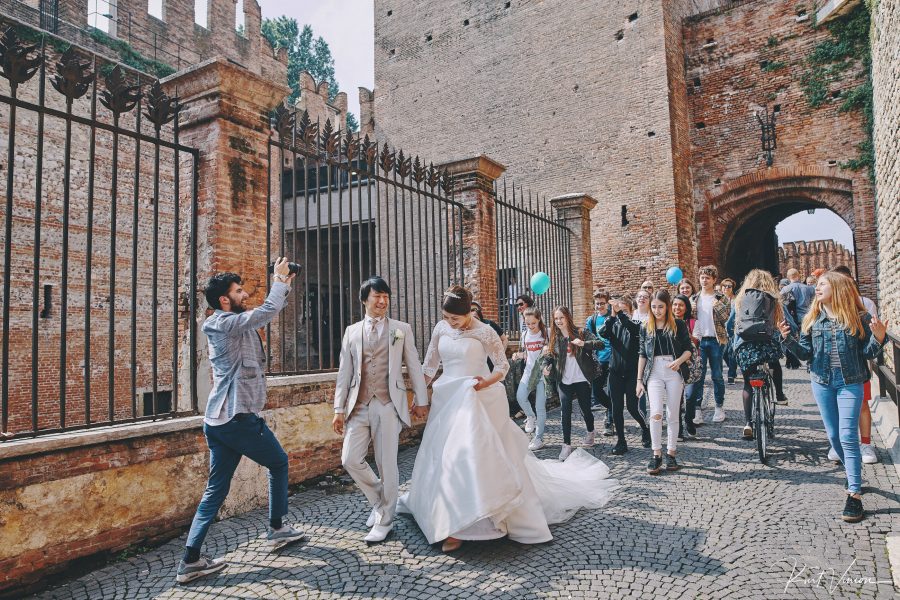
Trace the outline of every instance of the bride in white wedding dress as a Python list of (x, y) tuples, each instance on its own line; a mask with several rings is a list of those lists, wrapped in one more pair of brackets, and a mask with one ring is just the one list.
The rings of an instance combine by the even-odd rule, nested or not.
[[(430, 413), (415, 462), (409, 492), (400, 498), (398, 511), (411, 513), (431, 545), (444, 539), (443, 551), (455, 551), (464, 540), (483, 540), (505, 537), (528, 545), (552, 540), (548, 524), (563, 522), (581, 508), (598, 508), (606, 504), (617, 485), (605, 464), (580, 448), (565, 461), (539, 460), (528, 450), (528, 437), (509, 417), (505, 388), (499, 383), (510, 368), (500, 339), (489, 326), (471, 317), (471, 292), (456, 285), (445, 294), (443, 305), (444, 319), (435, 326), (422, 370), (430, 381), (443, 364), (443, 374), (434, 382)], [(488, 370), (487, 357), (495, 364), (493, 374)]]

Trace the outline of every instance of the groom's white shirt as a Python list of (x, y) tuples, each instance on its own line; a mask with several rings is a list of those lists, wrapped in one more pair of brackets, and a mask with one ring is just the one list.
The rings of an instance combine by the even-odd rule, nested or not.
[[(425, 406), (429, 404), (424, 377), (413, 338), (412, 328), (405, 322), (385, 318), (385, 329), (381, 335), (389, 335), (388, 372), (388, 386), (391, 402), (394, 406), (401, 421), (407, 426), (411, 425), (407, 397), (407, 388), (403, 378), (402, 367), (405, 362), (412, 383), (416, 406)], [(363, 347), (365, 331), (365, 319), (347, 327), (342, 342), (340, 361), (335, 390), (334, 413), (351, 415), (358, 399), (362, 374)]]

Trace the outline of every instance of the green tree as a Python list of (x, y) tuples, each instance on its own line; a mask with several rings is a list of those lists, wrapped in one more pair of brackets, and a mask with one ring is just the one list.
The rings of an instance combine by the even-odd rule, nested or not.
[[(263, 19), (261, 31), (275, 49), (283, 48), (287, 49), (288, 59), (287, 79), (292, 91), (289, 99), (292, 104), (300, 96), (299, 75), (303, 70), (309, 72), (317, 82), (327, 81), (329, 88), (329, 100), (333, 100), (339, 91), (335, 76), (334, 60), (328, 44), (321, 36), (315, 38), (311, 25), (305, 25), (301, 29), (296, 19), (285, 16), (281, 16), (273, 19)], [(353, 131), (359, 130), (356, 116), (348, 112), (345, 125)]]

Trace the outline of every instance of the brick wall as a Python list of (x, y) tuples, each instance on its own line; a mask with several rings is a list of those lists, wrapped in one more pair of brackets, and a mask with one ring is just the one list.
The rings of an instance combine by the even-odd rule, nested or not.
[(787, 242), (781, 245), (778, 250), (779, 273), (783, 275), (791, 268), (797, 269), (804, 278), (818, 268), (830, 269), (842, 265), (854, 270), (854, 257), (852, 251), (834, 240), (818, 240), (812, 241)]
[(879, 267), (878, 296), (880, 317), (890, 320), (892, 330), (897, 331), (900, 326), (900, 233), (900, 138), (900, 71), (900, 57), (897, 53), (897, 33), (900, 29), (900, 0), (880, 0), (874, 4), (872, 38), (872, 72), (874, 95), (874, 134), (877, 201), (876, 205), (878, 229)]
[[(804, 61), (814, 46), (830, 36), (825, 28), (814, 29), (809, 18), (804, 19), (797, 2), (780, 0), (767, 2), (739, 1), (686, 19), (684, 30), (688, 93), (691, 117), (691, 153), (694, 206), (697, 217), (700, 263), (715, 262), (729, 276), (727, 257), (740, 251), (739, 246), (767, 234), (782, 219), (805, 208), (826, 207), (840, 215), (854, 231), (859, 278), (864, 294), (874, 296), (876, 264), (873, 189), (866, 170), (856, 171), (840, 168), (840, 164), (857, 156), (856, 146), (866, 138), (860, 113), (839, 113), (840, 100), (833, 97), (820, 108), (810, 108), (799, 85), (805, 68)], [(777, 119), (777, 147), (772, 168), (767, 168), (760, 143), (760, 129), (754, 114), (765, 107), (771, 110), (778, 105)], [(849, 90), (863, 82), (860, 69), (850, 69), (830, 92)], [(766, 70), (764, 60), (779, 67)]]
[[(7, 442), (0, 449), (0, 593), (49, 580), (49, 576), (65, 568), (70, 561), (92, 555), (109, 556), (133, 544), (165, 540), (180, 535), (188, 526), (205, 487), (208, 470), (208, 451), (201, 431), (202, 417), (85, 432), (72, 439), (44, 439)], [(331, 429), (334, 375), (269, 379), (269, 399), (263, 416), (289, 455), (289, 481), (295, 484), (339, 468), (341, 440)], [(268, 483), (266, 470), (245, 459), (239, 466), (220, 516), (225, 517), (268, 505)], [(422, 433), (422, 424), (402, 430), (401, 443), (410, 443)]]
[[(675, 219), (659, 217), (676, 213), (673, 155), (663, 2), (522, 2), (475, 4), (462, 0), (426, 3), (409, 0), (378, 0), (375, 4), (375, 131), (381, 137), (412, 152), (449, 160), (482, 152), (508, 167), (507, 176), (549, 197), (575, 192), (586, 193), (599, 201), (591, 214), (594, 284), (607, 289), (635, 289), (647, 275), (661, 282), (666, 267), (681, 261), (679, 248), (691, 239), (679, 233)], [(627, 206), (628, 226), (621, 225), (621, 206)], [(672, 54), (673, 66), (677, 63), (677, 50)]]

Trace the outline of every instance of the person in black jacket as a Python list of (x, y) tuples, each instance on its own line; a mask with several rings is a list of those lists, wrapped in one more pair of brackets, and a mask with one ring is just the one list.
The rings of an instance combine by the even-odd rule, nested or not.
[(605, 344), (586, 329), (579, 329), (574, 324), (572, 313), (568, 307), (558, 306), (554, 311), (549, 344), (544, 350), (545, 375), (557, 382), (562, 412), (563, 443), (559, 459), (563, 462), (571, 453), (571, 424), (573, 399), (577, 398), (585, 422), (587, 433), (584, 440), (584, 446), (590, 448), (595, 444), (594, 419), (591, 410), (591, 382), (599, 376), (599, 366), (594, 353), (604, 348)]
[(672, 312), (670, 294), (665, 290), (658, 290), (651, 300), (651, 312), (647, 322), (641, 330), (638, 371), (637, 394), (647, 391), (650, 414), (650, 427), (653, 455), (647, 468), (649, 474), (659, 474), (662, 462), (662, 419), (664, 408), (668, 411), (667, 422), (668, 432), (666, 470), (673, 471), (679, 468), (675, 457), (679, 427), (679, 410), (685, 382), (689, 375), (687, 362), (691, 357), (693, 348), (687, 326), (681, 319), (676, 319)]
[(609, 393), (613, 409), (613, 420), (618, 441), (612, 451), (612, 455), (622, 455), (628, 450), (624, 432), (624, 406), (641, 428), (644, 446), (650, 448), (650, 431), (639, 409), (636, 387), (641, 324), (630, 317), (633, 306), (632, 299), (628, 295), (611, 300), (611, 313), (598, 330), (598, 336), (607, 340), (611, 350), (609, 366)]

